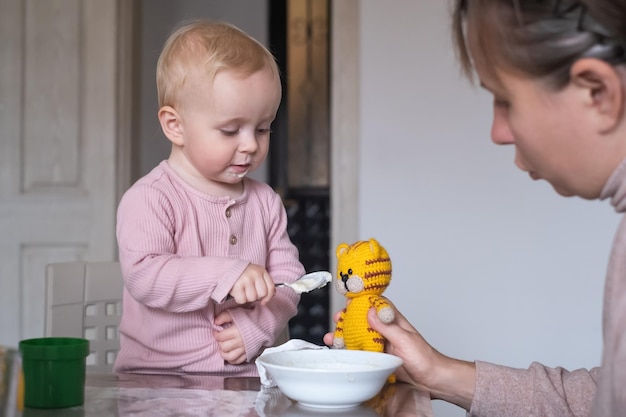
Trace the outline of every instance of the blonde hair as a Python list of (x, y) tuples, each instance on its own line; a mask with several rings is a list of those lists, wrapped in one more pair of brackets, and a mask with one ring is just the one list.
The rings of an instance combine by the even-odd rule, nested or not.
[(180, 96), (187, 84), (191, 82), (191, 75), (200, 73), (212, 81), (219, 71), (226, 70), (234, 70), (244, 75), (250, 75), (261, 70), (269, 70), (275, 78), (280, 89), (280, 73), (274, 57), (268, 49), (255, 39), (236, 27), (228, 23), (203, 20), (196, 20), (184, 24), (177, 28), (169, 37), (165, 43), (157, 63), (156, 77), (159, 107), (167, 105), (173, 106), (179, 102)]

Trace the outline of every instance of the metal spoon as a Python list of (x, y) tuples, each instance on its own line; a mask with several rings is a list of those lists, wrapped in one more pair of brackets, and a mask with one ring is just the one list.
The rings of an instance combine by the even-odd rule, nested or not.
[(274, 287), (289, 287), (297, 293), (307, 293), (313, 290), (318, 289), (323, 287), (332, 280), (332, 276), (330, 272), (326, 271), (317, 271), (315, 272), (307, 273), (291, 283), (276, 283)]
[[(329, 282), (332, 280), (332, 276), (330, 272), (326, 271), (316, 271), (303, 275), (292, 283), (275, 283), (275, 288), (284, 287), (288, 287), (297, 293), (302, 293), (309, 292), (316, 289), (324, 287)], [(234, 298), (229, 294), (226, 299), (227, 300)]]

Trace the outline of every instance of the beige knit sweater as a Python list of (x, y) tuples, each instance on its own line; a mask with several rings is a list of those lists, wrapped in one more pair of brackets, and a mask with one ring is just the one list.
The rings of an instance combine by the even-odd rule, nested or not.
[[(477, 372), (475, 397), (468, 415), (477, 417), (582, 416), (604, 417), (613, 416), (626, 416), (626, 220), (622, 220), (615, 237), (609, 262), (605, 286), (603, 317), (603, 328), (604, 340), (602, 365), (599, 369), (568, 371), (561, 368), (549, 368), (535, 362), (527, 369), (515, 369), (483, 362), (476, 362)], [(610, 177), (601, 194), (600, 199), (609, 199), (618, 213), (626, 213), (626, 161), (624, 161)]]

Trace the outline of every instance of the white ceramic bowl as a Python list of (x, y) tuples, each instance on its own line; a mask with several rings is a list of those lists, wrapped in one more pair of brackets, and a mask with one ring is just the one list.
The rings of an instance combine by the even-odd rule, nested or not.
[(325, 349), (310, 349), (274, 352), (262, 355), (257, 360), (274, 380), (284, 395), (304, 406), (320, 408), (345, 408), (354, 407), (372, 398), (381, 390), (390, 374), (402, 364), (402, 360), (394, 355), (383, 353), (355, 350)]

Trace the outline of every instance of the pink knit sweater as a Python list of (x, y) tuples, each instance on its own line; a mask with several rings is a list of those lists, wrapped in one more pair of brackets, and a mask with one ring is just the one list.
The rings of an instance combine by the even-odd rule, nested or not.
[[(626, 219), (621, 222), (616, 234), (609, 262), (605, 286), (603, 321), (604, 336), (602, 366), (589, 371), (582, 369), (570, 372), (560, 368), (552, 369), (534, 362), (528, 369), (515, 369), (477, 361), (477, 375), (475, 396), (469, 416), (483, 417), (500, 416), (514, 417), (543, 416), (592, 416), (597, 417), (626, 416)], [(600, 199), (609, 199), (618, 213), (626, 213), (626, 161), (624, 161), (612, 175), (601, 193)]]
[[(123, 301), (123, 315), (120, 326), (121, 349), (114, 365), (115, 372), (170, 373), (210, 372), (244, 376), (257, 375), (253, 360), (264, 347), (271, 345), (297, 311), (298, 295), (288, 289), (278, 289), (274, 298), (265, 306), (256, 303), (240, 306), (233, 300), (225, 300), (233, 285), (250, 262), (264, 266), (276, 282), (291, 282), (304, 273), (297, 250), (288, 237), (286, 213), (280, 197), (267, 185), (246, 177), (242, 196), (237, 198), (215, 197), (204, 194), (188, 185), (164, 161), (136, 183), (124, 194), (118, 208), (117, 231), (120, 261), (125, 282)], [(211, 330), (220, 328), (214, 324), (214, 316), (225, 310), (230, 311), (244, 341), (248, 362), (241, 365), (227, 365), (220, 355)]]

